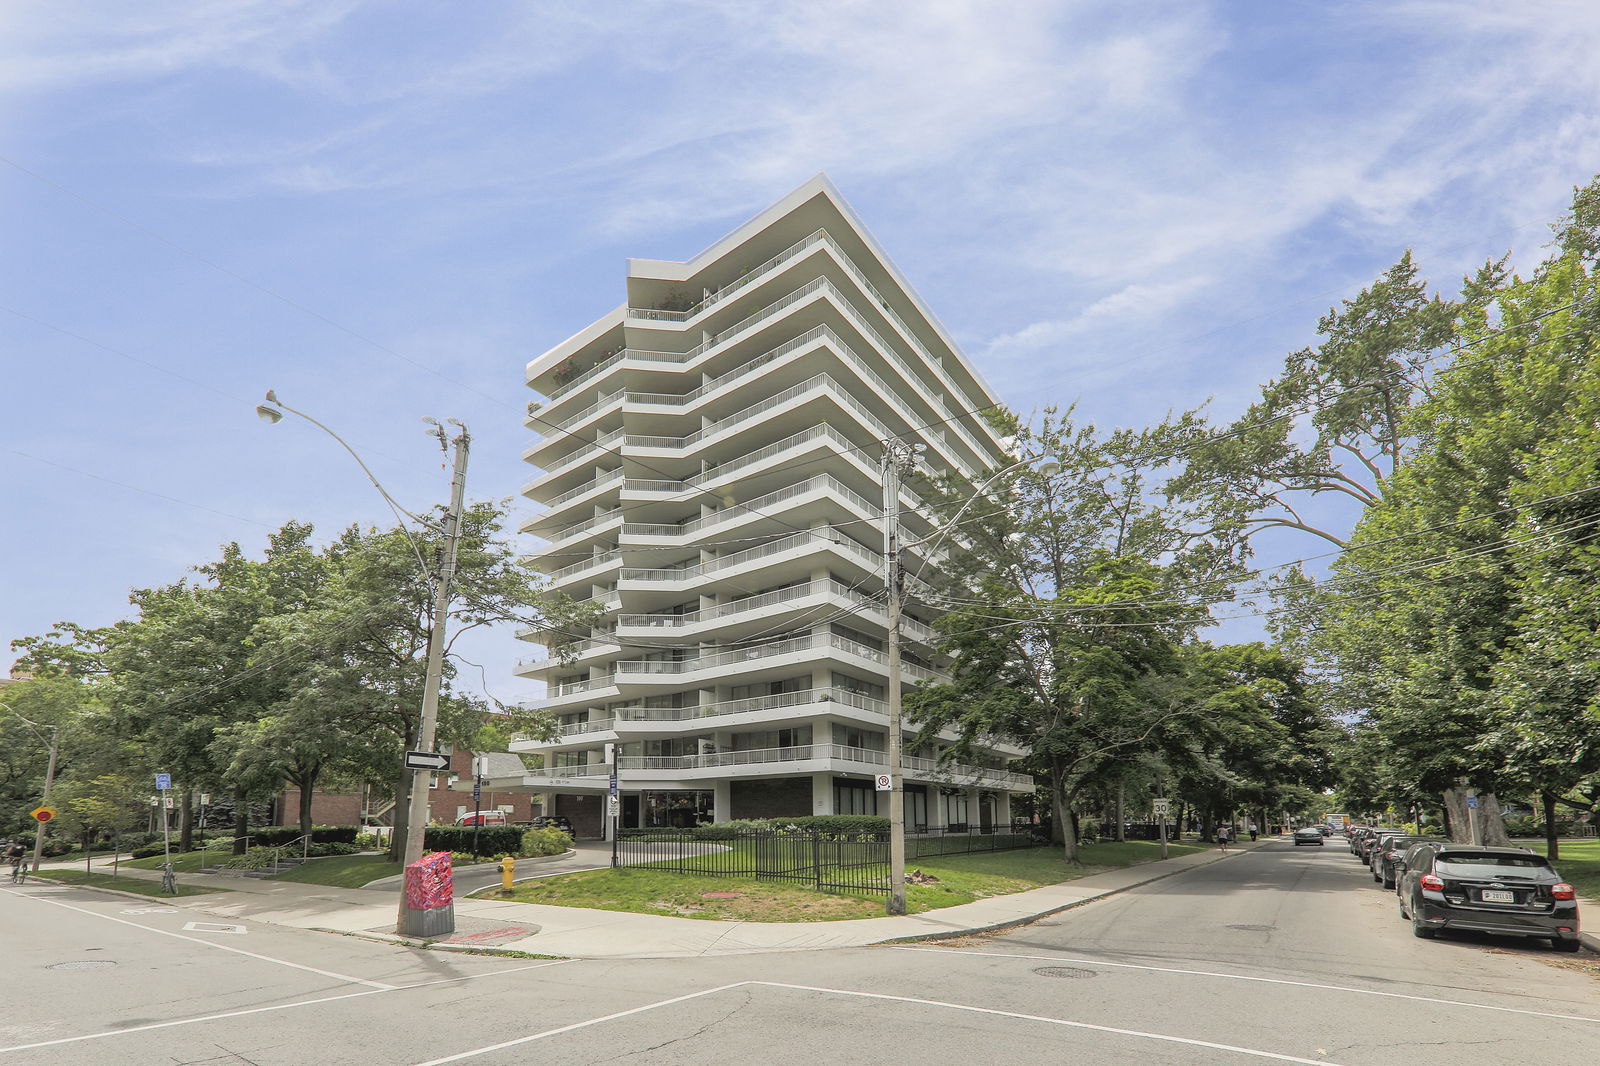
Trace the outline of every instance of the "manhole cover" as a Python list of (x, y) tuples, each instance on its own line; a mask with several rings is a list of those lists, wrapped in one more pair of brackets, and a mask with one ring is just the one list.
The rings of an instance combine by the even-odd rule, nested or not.
[(1037, 975), (1054, 978), (1075, 979), (1086, 979), (1096, 977), (1096, 972), (1089, 970), (1070, 967), (1043, 967), (1032, 970)]
[(111, 960), (76, 960), (49, 965), (45, 968), (56, 970), (64, 970), (71, 971), (97, 969), (115, 966), (115, 962)]
[(1259, 924), (1232, 924), (1225, 927), (1230, 929), (1244, 931), (1265, 932), (1269, 932), (1273, 931), (1275, 927), (1271, 925)]

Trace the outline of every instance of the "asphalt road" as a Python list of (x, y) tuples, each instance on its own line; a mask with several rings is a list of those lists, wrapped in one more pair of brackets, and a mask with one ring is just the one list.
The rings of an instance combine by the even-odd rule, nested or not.
[(604, 962), (498, 958), (427, 952), (255, 923), (206, 922), (191, 912), (37, 882), (0, 892), (0, 946), (5, 958), (0, 1065), (406, 1066), (623, 1063), (646, 1064), (1140, 1064), (1341, 1063), (1350, 1066), (1588, 1066), (1600, 1047), (1600, 978), (1574, 968), (1599, 962), (1593, 955), (1557, 956), (1541, 945), (1478, 937), (1416, 941), (1384, 892), (1336, 841), (1318, 850), (1273, 844), (1002, 935), (926, 945), (692, 959)]

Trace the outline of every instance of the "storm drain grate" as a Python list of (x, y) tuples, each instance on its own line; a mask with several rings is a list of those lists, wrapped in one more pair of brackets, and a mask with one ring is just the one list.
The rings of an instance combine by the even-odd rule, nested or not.
[(1095, 971), (1071, 967), (1043, 967), (1032, 970), (1035, 974), (1046, 977), (1070, 979), (1087, 979), (1097, 976)]
[(112, 967), (117, 964), (111, 960), (77, 960), (51, 964), (46, 969), (71, 971), (96, 969)]

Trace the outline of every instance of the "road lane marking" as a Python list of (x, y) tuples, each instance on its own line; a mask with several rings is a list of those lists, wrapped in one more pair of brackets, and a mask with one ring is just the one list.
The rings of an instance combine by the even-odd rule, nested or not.
[(315, 1005), (349, 999), (465, 981), (557, 965), (578, 960), (563, 959), (453, 978), (436, 979), (408, 985), (377, 988), (287, 1003), (162, 1022), (0, 1048), (0, 1054), (23, 1050), (122, 1036), (133, 1033), (162, 1029)]
[(97, 911), (34, 895), (28, 895), (30, 899), (95, 917), (153, 934), (170, 937), (267, 962), (308, 972), (347, 983), (364, 985), (377, 990), (389, 990), (397, 987), (384, 983), (363, 979), (264, 955), (177, 932), (154, 928)]
[(527, 1036), (426, 1061), (416, 1066), (440, 1066), (516, 1046), (672, 1005), (761, 982), (746, 981), (716, 987), (647, 1004), (642, 1006), (547, 1030)]
[(1119, 1028), (949, 1002), (851, 990), (752, 980), (712, 988), (643, 1005), (638, 1007), (543, 1031), (519, 1038), (465, 1051), (415, 1064), (415, 1066), (441, 1066), (627, 1017), (744, 987), (764, 987), (896, 1002), (935, 1007), (1008, 1018), (1225, 1051), (1304, 1066), (1340, 1066), (1326, 1059), (1310, 1059), (1285, 1054), (1202, 1040)]
[(1292, 986), (1454, 1006), (1564, 1020), (1572, 1020), (1600, 1025), (1600, 1018), (1475, 1003), (1448, 999), (1286, 979), (1280, 979), (1149, 965), (1120, 963), (1061, 956), (1047, 956), (981, 952), (959, 949), (896, 947), (901, 950), (1034, 961), (1041, 961), (1138, 970)]
[(1339, 1066), (1328, 1059), (1312, 1059), (1222, 1043), (1122, 1028), (943, 1001), (878, 993), (771, 982), (750, 982), (770, 987), (937, 1007), (967, 1012), (1088, 1030), (1112, 1034), (1219, 1050), (1305, 1066)]

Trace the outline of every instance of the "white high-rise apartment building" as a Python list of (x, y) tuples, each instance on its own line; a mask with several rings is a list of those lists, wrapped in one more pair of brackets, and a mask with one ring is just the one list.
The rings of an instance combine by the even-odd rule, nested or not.
[[(881, 441), (892, 436), (926, 445), (926, 465), (972, 477), (1013, 460), (977, 411), (998, 401), (824, 176), (818, 176), (689, 262), (630, 260), (625, 303), (530, 363), (526, 380), (547, 399), (532, 406), (528, 427), (543, 435), (523, 456), (541, 471), (522, 491), (546, 509), (521, 527), (544, 541), (531, 555), (555, 591), (600, 604), (605, 615), (590, 634), (523, 631), (550, 654), (519, 664), (519, 675), (544, 681), (560, 735), (552, 741), (519, 740), (512, 749), (542, 754), (545, 769), (493, 784), (548, 793), (548, 812), (571, 817), (580, 835), (600, 836), (608, 776), (605, 748), (616, 744), (623, 827), (679, 826), (738, 818), (888, 812), (872, 778), (885, 770), (887, 740)], [(1003, 768), (1020, 750), (1000, 745), (978, 765), (940, 764), (940, 744), (906, 750), (908, 828), (1004, 824), (1012, 792), (1032, 790), (1031, 780)], [(902, 627), (906, 684), (940, 678), (928, 608), (911, 600)], [(908, 487), (900, 496), (905, 537), (912, 541), (933, 531), (924, 502)], [(923, 562), (914, 549), (903, 556), (909, 572)]]

